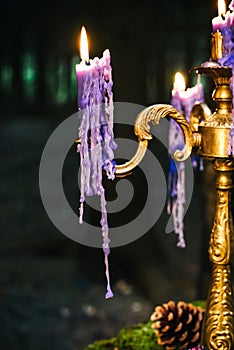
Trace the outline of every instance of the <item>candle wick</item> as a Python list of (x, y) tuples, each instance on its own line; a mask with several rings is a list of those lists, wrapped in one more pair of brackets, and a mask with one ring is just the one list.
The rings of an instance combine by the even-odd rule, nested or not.
[(80, 64), (83, 65), (90, 66), (91, 64), (90, 59), (81, 59), (81, 60)]

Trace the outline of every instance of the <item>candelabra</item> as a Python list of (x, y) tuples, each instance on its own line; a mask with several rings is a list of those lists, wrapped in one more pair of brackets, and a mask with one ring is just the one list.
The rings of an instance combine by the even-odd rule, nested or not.
[[(190, 122), (178, 111), (172, 105), (160, 104), (152, 105), (140, 112), (136, 118), (134, 130), (139, 142), (137, 151), (133, 158), (124, 164), (116, 166), (116, 175), (120, 177), (128, 174), (140, 163), (147, 149), (148, 142), (152, 137), (150, 130), (150, 123), (158, 124), (161, 118), (170, 117), (179, 125), (183, 132), (184, 138), (184, 146), (182, 150), (177, 150), (174, 154), (174, 159), (178, 161), (184, 161), (194, 152), (213, 163), (214, 168), (217, 172), (216, 188), (217, 196), (216, 210), (209, 245), (209, 257), (212, 264), (212, 270), (203, 329), (201, 342), (206, 348), (224, 350), (234, 349), (234, 315), (231, 279), (231, 251), (232, 229), (232, 219), (230, 207), (231, 202), (232, 174), (234, 167), (234, 157), (227, 155), (229, 136), (232, 125), (232, 93), (229, 87), (232, 74), (232, 69), (228, 67), (223, 67), (211, 60), (191, 69), (200, 74), (206, 74), (212, 78), (215, 84), (213, 98), (218, 106), (212, 115), (207, 115), (205, 104), (195, 104), (192, 110)], [(219, 47), (212, 38), (212, 57), (219, 55)]]

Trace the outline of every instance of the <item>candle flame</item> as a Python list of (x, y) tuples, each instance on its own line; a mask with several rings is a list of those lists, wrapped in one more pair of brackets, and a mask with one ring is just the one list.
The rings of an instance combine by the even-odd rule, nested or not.
[(84, 61), (86, 64), (89, 60), (89, 53), (88, 42), (86, 30), (84, 26), (82, 26), (80, 38), (80, 56), (83, 62)]
[(226, 10), (226, 5), (225, 0), (218, 0), (218, 15), (221, 16), (225, 16)]
[(185, 82), (185, 80), (183, 76), (180, 72), (177, 72), (175, 75), (174, 86), (173, 84), (173, 89), (179, 91), (185, 91), (186, 87)]

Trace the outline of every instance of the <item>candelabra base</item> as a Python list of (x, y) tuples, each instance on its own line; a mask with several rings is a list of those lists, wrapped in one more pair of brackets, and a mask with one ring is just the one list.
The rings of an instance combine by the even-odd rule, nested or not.
[(229, 350), (234, 348), (233, 342), (234, 338), (234, 319), (233, 296), (231, 278), (231, 246), (233, 229), (231, 209), (231, 206), (232, 174), (234, 164), (232, 160), (223, 160), (219, 159), (214, 162), (214, 168), (218, 173), (216, 182), (217, 198), (216, 209), (213, 228), (210, 236), (209, 253), (210, 260), (212, 264), (212, 271), (209, 292), (207, 300), (207, 308), (203, 325), (202, 340), (202, 345), (211, 350)]

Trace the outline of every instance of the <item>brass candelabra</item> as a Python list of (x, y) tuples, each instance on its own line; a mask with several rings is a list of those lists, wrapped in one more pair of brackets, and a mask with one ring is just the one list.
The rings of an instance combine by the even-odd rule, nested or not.
[[(207, 301), (207, 307), (203, 324), (201, 344), (210, 349), (229, 350), (234, 348), (234, 317), (233, 298), (231, 278), (231, 246), (233, 225), (230, 206), (231, 202), (232, 178), (232, 173), (234, 169), (234, 158), (227, 153), (229, 135), (232, 125), (232, 94), (229, 86), (233, 71), (228, 67), (223, 67), (211, 60), (200, 66), (192, 69), (201, 74), (207, 74), (213, 79), (215, 86), (213, 97), (217, 104), (215, 112), (211, 115), (206, 114), (206, 104), (198, 104), (193, 107), (189, 124), (182, 114), (170, 105), (160, 104), (153, 105), (140, 112), (136, 119), (134, 131), (139, 141), (138, 149), (134, 157), (125, 164), (116, 166), (116, 176), (123, 176), (132, 171), (140, 162), (144, 156), (149, 141), (152, 137), (150, 130), (150, 123), (158, 124), (161, 118), (170, 117), (179, 125), (183, 132), (184, 138), (184, 149), (174, 152), (174, 159), (178, 161), (185, 161), (193, 152), (197, 152), (200, 156), (212, 162), (217, 174), (216, 186), (217, 196), (216, 210), (209, 245), (209, 257), (212, 264), (212, 270)], [(212, 37), (212, 59), (220, 57), (220, 45), (217, 45), (217, 39)]]

